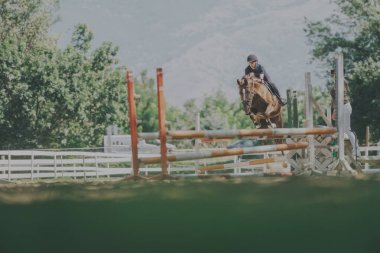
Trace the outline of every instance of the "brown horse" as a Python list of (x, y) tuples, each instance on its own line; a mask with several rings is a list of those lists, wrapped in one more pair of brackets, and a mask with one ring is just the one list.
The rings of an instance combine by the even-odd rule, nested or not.
[(244, 105), (244, 109), (247, 115), (249, 115), (251, 119), (256, 126), (261, 129), (266, 128), (282, 128), (283, 124), (282, 119), (282, 114), (281, 105), (277, 97), (271, 93), (271, 92), (264, 82), (260, 79), (252, 75), (245, 75), (239, 80), (238, 78), (237, 83), (239, 87), (239, 92)]

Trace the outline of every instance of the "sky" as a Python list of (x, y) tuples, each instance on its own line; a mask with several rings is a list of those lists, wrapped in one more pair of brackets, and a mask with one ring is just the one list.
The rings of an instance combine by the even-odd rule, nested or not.
[(59, 12), (60, 21), (53, 26), (51, 33), (57, 37), (60, 46), (64, 47), (69, 41), (75, 25), (79, 23), (86, 23), (95, 35), (94, 44), (95, 48), (105, 41), (110, 41), (120, 49), (119, 54), (120, 64), (125, 65), (137, 75), (145, 69), (151, 77), (155, 77), (155, 68), (162, 67), (164, 71), (164, 76), (166, 100), (172, 105), (180, 106), (188, 100), (194, 98), (201, 101), (204, 96), (212, 94), (220, 88), (230, 100), (235, 100), (239, 98), (236, 82), (244, 73), (247, 56), (252, 53), (256, 54), (284, 97), (287, 88), (303, 90), (305, 72), (312, 72), (312, 84), (317, 85), (324, 85), (325, 81), (316, 75), (318, 71), (316, 64), (309, 64), (311, 59), (310, 48), (306, 43), (306, 37), (303, 31), (305, 18), (312, 20), (321, 20), (328, 16), (334, 7), (329, 0), (189, 0), (61, 0)]

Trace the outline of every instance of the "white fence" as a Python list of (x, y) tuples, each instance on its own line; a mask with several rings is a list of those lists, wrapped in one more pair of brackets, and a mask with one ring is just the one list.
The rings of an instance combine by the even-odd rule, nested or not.
[[(80, 179), (110, 177), (123, 177), (131, 174), (132, 170), (130, 165), (131, 161), (131, 153), (111, 153), (95, 152), (73, 151), (52, 151), (30, 150), (23, 150), (21, 151), (0, 151), (0, 180), (13, 180), (22, 179), (35, 180), (39, 179), (68, 178)], [(180, 165), (176, 164), (169, 168), (169, 173), (185, 176), (193, 176), (198, 175), (198, 171), (197, 162)], [(248, 166), (234, 169), (232, 175), (243, 175), (262, 174), (266, 165), (256, 165), (254, 166)], [(201, 161), (200, 166), (205, 166), (217, 162), (239, 162), (241, 157), (227, 157), (225, 158), (216, 158)], [(142, 175), (156, 174), (161, 172), (161, 168), (157, 167), (141, 167), (140, 171)], [(138, 157), (146, 157), (159, 156), (159, 154), (146, 154), (140, 153)], [(186, 150), (182, 150), (177, 153), (186, 152)], [(273, 156), (277, 152), (272, 152)]]
[[(29, 180), (55, 178), (79, 178), (84, 179), (89, 178), (112, 177), (123, 177), (131, 174), (132, 170), (130, 166), (131, 160), (131, 152), (117, 153), (89, 152), (85, 151), (53, 151), (31, 150), (23, 150), (21, 151), (0, 151), (0, 180), (6, 180), (27, 179)], [(241, 162), (241, 157), (226, 157), (201, 160), (192, 164), (183, 165), (177, 164), (170, 164), (176, 167), (169, 167), (169, 173), (174, 174), (179, 174), (183, 176), (194, 176), (198, 175), (198, 166), (206, 166), (218, 162)], [(380, 169), (370, 168), (369, 163), (373, 161), (380, 161), (380, 145), (376, 146), (360, 147), (361, 155), (360, 160), (365, 163), (365, 173), (379, 173)], [(252, 166), (238, 167), (233, 170), (232, 176), (250, 175), (257, 174), (262, 175), (264, 170), (272, 165), (256, 165)], [(142, 175), (156, 174), (161, 172), (161, 168), (157, 167), (141, 167), (140, 171)], [(158, 153), (145, 154), (140, 152), (138, 157), (146, 157), (159, 156)], [(280, 152), (272, 152), (264, 155), (275, 155)], [(178, 150), (174, 153), (179, 153), (189, 151), (187, 150)]]
[(370, 163), (374, 161), (380, 161), (380, 142), (375, 146), (368, 146), (360, 147), (360, 154), (361, 152), (360, 160), (364, 163), (365, 167), (365, 171), (371, 173), (379, 173), (380, 171), (380, 169), (378, 168), (370, 168)]

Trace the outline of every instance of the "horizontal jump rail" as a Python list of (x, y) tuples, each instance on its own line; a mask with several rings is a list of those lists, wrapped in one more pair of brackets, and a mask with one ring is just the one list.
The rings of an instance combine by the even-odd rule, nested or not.
[[(335, 128), (279, 128), (275, 129), (251, 129), (229, 130), (221, 130), (199, 131), (167, 131), (167, 139), (172, 140), (194, 138), (207, 138), (211, 139), (228, 138), (255, 137), (280, 138), (284, 138), (288, 136), (307, 135), (322, 135), (335, 134), (338, 130)], [(138, 133), (138, 137), (142, 139), (149, 140), (159, 139), (159, 132), (153, 132), (151, 133)]]
[(222, 170), (226, 169), (230, 169), (238, 167), (246, 167), (251, 166), (264, 164), (271, 163), (281, 162), (285, 162), (286, 160), (282, 158), (272, 157), (268, 158), (266, 158), (254, 160), (246, 162), (236, 163), (228, 164), (224, 164), (212, 165), (199, 168), (199, 171), (203, 171), (201, 172), (207, 171)]
[[(230, 149), (231, 150), (226, 149), (222, 150), (201, 152), (195, 152), (180, 154), (172, 155), (168, 155), (168, 161), (172, 162), (177, 161), (184, 161), (191, 160), (204, 159), (216, 157), (233, 156), (239, 155), (259, 153), (265, 152), (290, 150), (297, 149), (303, 149), (308, 147), (308, 142), (300, 142), (302, 143), (284, 144), (258, 146), (250, 148)], [(139, 164), (155, 164), (161, 162), (161, 157), (152, 157), (150, 158), (139, 158)]]

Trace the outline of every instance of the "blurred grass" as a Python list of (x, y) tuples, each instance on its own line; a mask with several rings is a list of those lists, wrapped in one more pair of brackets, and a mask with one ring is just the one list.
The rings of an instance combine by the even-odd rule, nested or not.
[(0, 253), (17, 252), (346, 252), (380, 252), (380, 181), (376, 178), (355, 179), (351, 178), (301, 177), (289, 178), (261, 178), (163, 181), (133, 182), (117, 181), (78, 183), (72, 181), (60, 182), (9, 185), (0, 185)]

